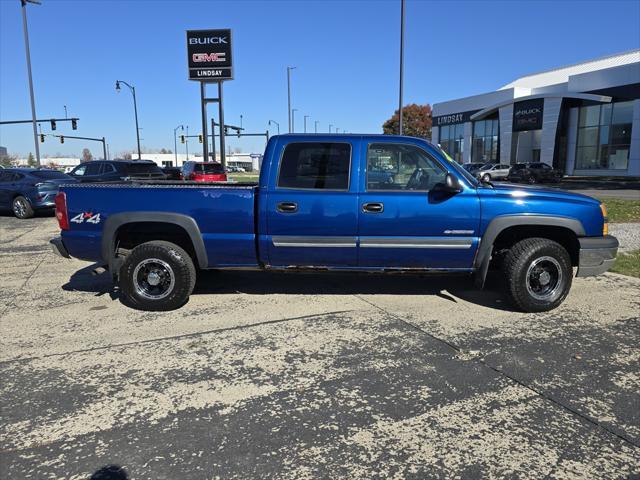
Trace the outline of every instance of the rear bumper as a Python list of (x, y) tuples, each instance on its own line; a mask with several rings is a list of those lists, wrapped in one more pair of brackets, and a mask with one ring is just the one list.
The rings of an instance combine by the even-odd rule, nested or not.
[(54, 253), (62, 257), (67, 258), (71, 258), (63, 242), (61, 237), (56, 237), (52, 239), (48, 242), (52, 245), (52, 249)]
[(580, 247), (579, 256), (579, 265), (576, 277), (584, 277), (598, 275), (605, 272), (611, 268), (615, 262), (619, 243), (615, 237), (607, 235), (602, 237), (587, 237), (579, 238)]

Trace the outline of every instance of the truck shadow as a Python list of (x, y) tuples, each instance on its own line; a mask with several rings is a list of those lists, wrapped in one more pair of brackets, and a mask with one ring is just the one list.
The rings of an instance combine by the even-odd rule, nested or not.
[[(231, 296), (239, 294), (258, 295), (372, 295), (376, 294), (385, 295), (411, 296), (421, 295), (437, 297), (455, 303), (462, 301), (494, 309), (510, 311), (514, 310), (503, 292), (500, 272), (490, 272), (484, 290), (479, 290), (474, 286), (472, 278), (467, 275), (444, 275), (344, 273), (294, 273), (239, 271), (203, 271), (198, 274), (196, 286), (192, 295), (206, 295)], [(125, 306), (130, 306), (120, 294), (108, 273), (97, 276), (91, 274), (96, 265), (90, 265), (74, 273), (62, 288), (68, 291), (93, 292), (96, 296), (109, 295), (112, 300), (120, 300)]]

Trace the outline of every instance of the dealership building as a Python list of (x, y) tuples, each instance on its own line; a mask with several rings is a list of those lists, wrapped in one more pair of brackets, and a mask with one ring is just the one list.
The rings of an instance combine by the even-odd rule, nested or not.
[(543, 162), (563, 170), (568, 175), (640, 176), (640, 49), (520, 77), (496, 91), (434, 104), (432, 139), (460, 163), (487, 162), (506, 164), (529, 162)]

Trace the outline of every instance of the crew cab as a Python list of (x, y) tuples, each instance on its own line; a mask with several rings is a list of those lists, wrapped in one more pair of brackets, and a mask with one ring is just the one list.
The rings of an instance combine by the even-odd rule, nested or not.
[(173, 310), (186, 302), (194, 287), (197, 269), (236, 269), (395, 272), (445, 272), (471, 274), (481, 289), (490, 266), (502, 267), (509, 296), (517, 308), (531, 313), (556, 308), (568, 295), (576, 266), (578, 277), (604, 273), (614, 262), (619, 242), (608, 234), (606, 209), (599, 201), (583, 195), (537, 187), (480, 182), (428, 141), (411, 137), (384, 135), (286, 135), (272, 136), (267, 145), (258, 183), (140, 182), (64, 185), (56, 199), (56, 213), (62, 233), (51, 242), (57, 253), (99, 263), (101, 269), (110, 271), (126, 300), (138, 308), (148, 310)]

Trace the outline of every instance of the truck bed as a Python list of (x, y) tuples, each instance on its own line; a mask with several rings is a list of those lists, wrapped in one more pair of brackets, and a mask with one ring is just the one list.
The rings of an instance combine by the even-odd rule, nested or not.
[[(127, 212), (135, 212), (139, 219), (141, 214), (158, 212), (193, 218), (200, 230), (207, 256), (207, 266), (257, 266), (254, 213), (256, 198), (257, 184), (221, 182), (210, 183), (163, 181), (136, 181), (118, 183), (74, 184), (64, 185), (60, 190), (67, 193), (67, 207), (71, 229), (62, 233), (63, 240), (70, 250), (74, 251), (76, 257), (100, 262), (96, 252), (101, 252), (103, 226), (115, 215), (126, 218)], [(228, 259), (234, 259), (234, 264), (228, 264)]]

